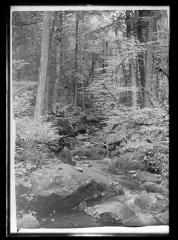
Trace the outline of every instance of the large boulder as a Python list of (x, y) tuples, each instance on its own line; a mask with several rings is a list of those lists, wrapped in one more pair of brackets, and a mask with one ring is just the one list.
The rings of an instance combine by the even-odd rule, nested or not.
[[(125, 226), (134, 226), (136, 227), (154, 225), (160, 225), (165, 224), (166, 220), (161, 216), (159, 214), (166, 209), (162, 202), (158, 202), (158, 201), (154, 194), (142, 193), (137, 196), (131, 194), (131, 195), (127, 197), (127, 191), (126, 195), (116, 196), (115, 200), (110, 200), (113, 198), (109, 198), (109, 200), (96, 205), (91, 207), (86, 207), (85, 210), (88, 214), (97, 219), (108, 223), (112, 223)], [(120, 201), (122, 196), (125, 198), (125, 201)], [(161, 217), (164, 219), (161, 221)]]
[(101, 186), (94, 181), (87, 175), (83, 172), (79, 171), (77, 168), (67, 164), (60, 164), (56, 165), (52, 165), (42, 169), (36, 171), (31, 174), (30, 179), (32, 186), (32, 191), (34, 195), (34, 199), (30, 202), (38, 212), (49, 212), (53, 210), (61, 210), (65, 208), (72, 208), (78, 205), (84, 200), (96, 197), (101, 194), (103, 190)]
[(90, 207), (86, 208), (86, 210), (85, 210), (87, 213), (88, 214), (95, 218), (108, 223), (117, 223), (120, 225), (121, 225), (128, 221), (131, 217), (135, 216), (135, 212), (133, 211), (129, 208), (123, 203), (115, 201), (111, 201), (113, 202), (107, 202), (103, 203)]
[(134, 216), (128, 220), (125, 224), (125, 226), (141, 226), (156, 225), (160, 225), (164, 224), (157, 215), (159, 216), (159, 215), (162, 211), (166, 211), (167, 207), (166, 203), (162, 200), (157, 198), (156, 194), (148, 193), (144, 191), (140, 194), (132, 198), (127, 201), (127, 204), (130, 209), (135, 212), (135, 216)]

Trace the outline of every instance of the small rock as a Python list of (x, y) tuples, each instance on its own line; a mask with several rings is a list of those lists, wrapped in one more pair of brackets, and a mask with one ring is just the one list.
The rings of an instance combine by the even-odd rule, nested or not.
[(130, 174), (135, 174), (136, 172), (136, 170), (131, 170), (127, 172)]
[(162, 185), (151, 182), (146, 182), (141, 185), (145, 190), (146, 188), (147, 192), (156, 192), (162, 194), (168, 194), (168, 189), (163, 186)]
[(91, 164), (82, 164), (82, 166), (87, 167), (91, 167), (93, 165)]
[(77, 155), (73, 157), (73, 160), (76, 161), (80, 161), (81, 160), (79, 156)]
[(83, 172), (83, 169), (79, 167), (76, 167), (76, 168), (79, 172)]
[(144, 171), (139, 171), (137, 174), (137, 176), (142, 183), (147, 182), (160, 183), (161, 181), (160, 175), (154, 174)]
[(42, 218), (41, 221), (45, 222), (46, 220), (47, 222), (47, 218)]

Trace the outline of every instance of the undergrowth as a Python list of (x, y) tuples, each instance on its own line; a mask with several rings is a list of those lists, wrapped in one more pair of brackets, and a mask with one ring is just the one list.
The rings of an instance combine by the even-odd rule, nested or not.
[(169, 118), (167, 112), (160, 108), (145, 108), (143, 109), (135, 109), (122, 112), (120, 111), (114, 111), (114, 114), (110, 115), (110, 116), (107, 122), (107, 126), (103, 129), (103, 133), (99, 134), (96, 139), (106, 143), (109, 147), (110, 151), (110, 155), (119, 157), (121, 155), (129, 152), (135, 154), (142, 155), (142, 163), (145, 164), (148, 171), (154, 173), (158, 173), (162, 175), (164, 181), (168, 181), (169, 163), (169, 128), (168, 124)]

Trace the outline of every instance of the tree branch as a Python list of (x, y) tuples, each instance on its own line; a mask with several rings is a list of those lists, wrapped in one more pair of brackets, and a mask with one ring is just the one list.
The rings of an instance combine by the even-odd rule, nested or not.
[(102, 85), (106, 91), (110, 94), (118, 106), (120, 107), (120, 105), (115, 97), (107, 88), (103, 82)]

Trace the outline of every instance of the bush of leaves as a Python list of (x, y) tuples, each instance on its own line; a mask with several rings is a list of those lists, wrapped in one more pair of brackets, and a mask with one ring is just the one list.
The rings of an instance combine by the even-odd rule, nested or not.
[(107, 123), (107, 127), (104, 128), (104, 133), (101, 137), (101, 140), (105, 139), (105, 140), (112, 150), (113, 150), (112, 155), (119, 155), (125, 153), (137, 153), (143, 156), (142, 160), (146, 165), (148, 171), (162, 174), (163, 178), (166, 179), (168, 178), (169, 163), (169, 141), (168, 120), (169, 120), (167, 112), (160, 108), (145, 108), (143, 109), (138, 109), (126, 111), (125, 112), (115, 111), (115, 114), (111, 115)]
[(55, 129), (51, 125), (51, 123), (44, 121), (46, 120), (39, 121), (35, 121), (30, 118), (27, 118), (27, 117), (17, 121), (16, 148), (16, 153), (15, 158), (17, 163), (23, 161), (28, 162), (32, 164), (38, 164), (45, 160), (48, 152), (49, 152), (49, 146), (56, 141), (57, 142), (59, 137)]
[(13, 81), (13, 111), (15, 118), (18, 118), (29, 117), (33, 115), (34, 107), (34, 100), (35, 98), (37, 85), (36, 82), (28, 81)]

